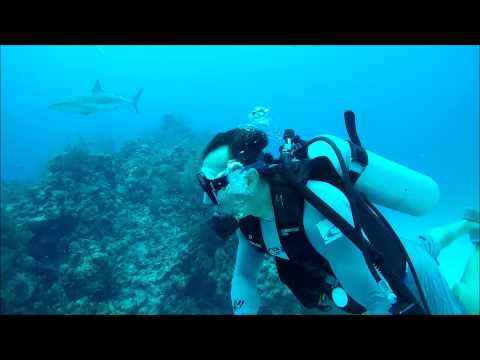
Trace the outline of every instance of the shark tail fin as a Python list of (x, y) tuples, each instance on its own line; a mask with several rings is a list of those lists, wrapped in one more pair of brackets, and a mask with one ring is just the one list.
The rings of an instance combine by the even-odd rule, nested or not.
[(132, 101), (134, 108), (137, 114), (138, 112), (139, 114), (138, 103), (139, 99), (143, 92), (143, 89), (140, 89), (137, 93), (133, 98)]

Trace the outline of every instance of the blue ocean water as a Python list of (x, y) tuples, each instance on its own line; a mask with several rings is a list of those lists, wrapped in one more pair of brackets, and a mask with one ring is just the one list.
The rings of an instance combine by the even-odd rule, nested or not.
[[(87, 139), (99, 136), (112, 136), (118, 144), (136, 137), (157, 126), (162, 116), (168, 113), (181, 113), (194, 129), (225, 130), (245, 122), (248, 114), (257, 104), (271, 108), (272, 126), (280, 132), (285, 128), (292, 127), (305, 138), (324, 133), (346, 137), (342, 113), (349, 108), (356, 113), (359, 134), (365, 147), (392, 160), (433, 177), (440, 186), (441, 196), (437, 208), (423, 217), (413, 217), (385, 209), (385, 214), (400, 234), (413, 237), (431, 227), (457, 220), (465, 208), (479, 208), (479, 46), (1, 46), (1, 180), (37, 180), (47, 160), (81, 136)], [(47, 108), (49, 104), (88, 93), (99, 79), (104, 89), (130, 98), (141, 88), (145, 90), (139, 103), (140, 113), (136, 114), (132, 107), (89, 115), (56, 112)], [(467, 236), (455, 243), (441, 255), (441, 265), (450, 284), (459, 278), (471, 246)]]

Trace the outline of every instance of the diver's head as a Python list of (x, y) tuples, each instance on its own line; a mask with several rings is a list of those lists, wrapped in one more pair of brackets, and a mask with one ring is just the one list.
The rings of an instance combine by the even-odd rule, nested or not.
[(203, 161), (202, 168), (197, 176), (201, 186), (205, 193), (204, 199), (209, 199), (213, 204), (218, 206), (218, 210), (223, 213), (241, 217), (254, 214), (255, 200), (263, 181), (259, 170), (265, 166), (263, 149), (268, 145), (267, 135), (263, 131), (256, 129), (242, 129), (236, 128), (216, 135), (205, 148), (202, 157)]

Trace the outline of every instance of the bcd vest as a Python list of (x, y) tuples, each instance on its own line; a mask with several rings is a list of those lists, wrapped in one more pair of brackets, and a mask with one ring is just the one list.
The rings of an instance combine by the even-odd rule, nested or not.
[[(275, 256), (277, 271), (280, 279), (292, 292), (302, 305), (308, 308), (314, 308), (327, 309), (322, 304), (327, 298), (331, 298), (332, 290), (337, 286), (341, 286), (336, 279), (327, 260), (318, 253), (313, 247), (306, 236), (303, 224), (304, 200), (293, 188), (280, 177), (276, 177), (269, 179), (276, 226), (280, 242), (289, 259), (289, 261)], [(262, 235), (259, 217), (248, 216), (239, 220), (239, 226), (242, 233), (255, 249), (269, 254)], [(308, 180), (319, 180), (327, 182), (339, 189), (343, 192), (342, 181), (327, 158), (322, 157), (312, 161), (313, 167)], [(367, 310), (348, 295), (348, 303), (342, 310), (355, 314), (363, 313)], [(352, 181), (356, 180), (356, 173), (351, 172), (350, 177)]]

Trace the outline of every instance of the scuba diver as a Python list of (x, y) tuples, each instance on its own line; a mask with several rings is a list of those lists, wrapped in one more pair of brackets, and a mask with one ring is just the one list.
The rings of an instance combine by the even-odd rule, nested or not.
[(348, 313), (379, 315), (440, 314), (463, 314), (464, 310), (453, 294), (423, 240), (400, 239), (373, 203), (414, 215), (422, 215), (432, 209), (438, 199), (438, 185), (430, 178), (364, 149), (356, 133), (354, 113), (347, 110), (344, 121), (351, 140), (344, 140), (331, 135), (323, 135), (307, 141), (302, 140), (292, 129), (285, 129), (279, 159), (264, 151), (268, 144), (267, 133), (255, 128), (246, 129), (238, 128), (216, 134), (206, 147), (202, 156), (203, 163), (197, 178), (204, 192), (204, 203), (213, 203), (221, 214), (214, 222), (220, 236), (227, 237), (236, 232), (239, 241), (231, 287), (232, 306), (234, 315), (257, 314), (260, 307), (260, 298), (257, 289), (257, 276), (265, 254), (274, 256), (279, 277), (305, 307), (327, 310), (333, 305)]

